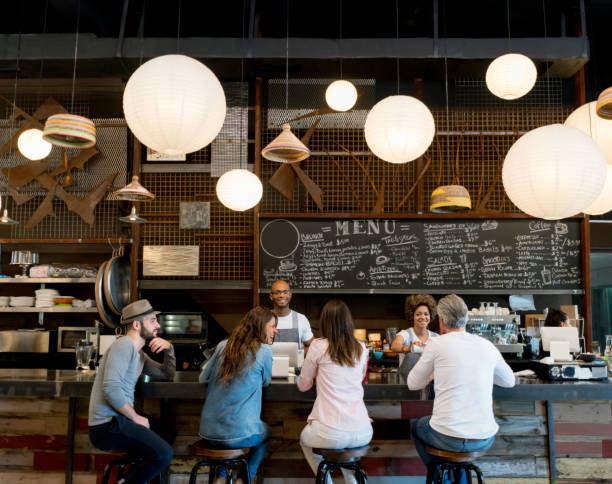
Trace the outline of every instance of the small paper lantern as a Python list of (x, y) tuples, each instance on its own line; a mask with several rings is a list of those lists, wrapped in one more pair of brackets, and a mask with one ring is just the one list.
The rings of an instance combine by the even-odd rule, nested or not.
[(447, 185), (445, 186), (440, 186), (432, 192), (431, 197), (430, 211), (437, 213), (448, 213), (461, 211), (471, 209), (471, 199), (469, 193), (466, 188), (460, 185)]
[(33, 128), (23, 131), (20, 135), (17, 142), (20, 153), (25, 157), (33, 161), (37, 161), (47, 157), (51, 151), (53, 145), (43, 139), (43, 130)]
[(66, 148), (86, 149), (95, 145), (96, 141), (96, 130), (93, 121), (86, 117), (65, 113), (60, 113), (48, 117), (43, 130), (43, 139), (54, 145)]
[(263, 187), (261, 182), (257, 176), (248, 170), (242, 169), (233, 169), (223, 174), (217, 182), (216, 189), (217, 196), (220, 202), (229, 209), (236, 211), (245, 211), (257, 205), (261, 199), (263, 192)]
[(167, 155), (180, 155), (200, 150), (212, 142), (222, 128), (226, 113), (226, 101), (223, 89), (219, 81), (212, 71), (198, 60), (182, 55), (164, 55), (150, 60), (139, 67), (128, 80), (123, 97), (123, 109), (127, 124), (139, 141), (148, 147)]
[(528, 57), (521, 54), (511, 53), (500, 56), (493, 60), (489, 66), (486, 73), (486, 83), (489, 90), (497, 97), (507, 100), (512, 100), (520, 98), (529, 92), (535, 84), (537, 77), (537, 70), (532, 60)]
[(612, 119), (612, 87), (609, 87), (602, 92), (598, 97), (596, 108), (597, 115), (602, 118), (608, 120)]
[(289, 124), (283, 124), (281, 133), (261, 151), (261, 155), (268, 160), (283, 163), (296, 163), (309, 157), (311, 152), (291, 131)]
[(402, 95), (394, 95), (381, 100), (371, 109), (366, 118), (364, 132), (367, 145), (376, 156), (391, 163), (405, 163), (421, 156), (429, 148), (435, 133), (435, 124), (433, 116), (427, 106), (414, 97)]
[(326, 90), (325, 96), (327, 104), (336, 111), (344, 112), (350, 110), (355, 105), (358, 95), (356, 88), (350, 81), (342, 80), (336, 80), (330, 84)]
[(597, 198), (603, 188), (606, 177), (606, 165), (603, 153), (592, 138), (576, 128), (558, 124), (554, 124), (535, 129), (525, 134), (514, 143), (506, 155), (502, 170), (503, 185), (510, 200), (522, 211), (534, 217), (553, 220), (569, 217), (581, 212)]
[(596, 114), (596, 102), (591, 102), (582, 105), (575, 110), (569, 115), (564, 124), (578, 129), (582, 131), (593, 138), (603, 152), (607, 163), (612, 163), (612, 120), (604, 119), (600, 117)]
[(583, 213), (591, 215), (600, 215), (608, 212), (612, 210), (612, 164), (606, 164), (607, 173), (606, 180), (603, 188), (598, 197), (588, 207), (583, 210)]

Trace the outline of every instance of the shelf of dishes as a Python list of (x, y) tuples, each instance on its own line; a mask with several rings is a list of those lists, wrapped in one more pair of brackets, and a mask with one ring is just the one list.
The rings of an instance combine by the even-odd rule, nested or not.
[(37, 284), (39, 283), (43, 284), (50, 283), (93, 283), (97, 282), (95, 278), (37, 278), (21, 277), (17, 278), (13, 277), (7, 277), (5, 278), (0, 278), (0, 283), (9, 283), (13, 284), (18, 283)]
[(97, 308), (93, 307), (85, 308), (68, 307), (60, 306), (56, 306), (54, 307), (0, 307), (0, 312), (13, 313), (41, 313), (45, 312), (52, 313), (97, 313)]

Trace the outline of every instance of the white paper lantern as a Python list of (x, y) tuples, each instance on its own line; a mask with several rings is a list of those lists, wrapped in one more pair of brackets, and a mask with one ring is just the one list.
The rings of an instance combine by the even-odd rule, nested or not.
[(21, 133), (18, 139), (18, 149), (23, 156), (33, 161), (37, 161), (47, 157), (51, 151), (52, 147), (52, 144), (43, 139), (43, 131), (39, 129), (28, 129)]
[(425, 104), (413, 97), (402, 95), (394, 95), (381, 100), (371, 109), (366, 118), (364, 130), (365, 138), (368, 146), (373, 153), (380, 158), (391, 163), (404, 163), (416, 159), (426, 151), (432, 142), (435, 132), (435, 125), (433, 116)]
[(603, 152), (607, 163), (612, 163), (612, 120), (600, 118), (596, 113), (596, 101), (584, 104), (576, 109), (569, 115), (564, 124), (578, 129), (584, 132), (593, 138)]
[(169, 155), (179, 155), (196, 151), (208, 145), (218, 134), (225, 120), (226, 106), (224, 91), (219, 81), (212, 71), (198, 60), (182, 55), (165, 55), (153, 59), (141, 65), (132, 75), (128, 81), (123, 95), (123, 109), (127, 124), (136, 137), (145, 145), (159, 152)]
[(598, 197), (588, 207), (583, 210), (583, 213), (591, 215), (600, 215), (608, 212), (612, 210), (612, 164), (606, 164), (607, 173), (606, 180), (603, 188)]
[(592, 138), (575, 128), (558, 124), (553, 124), (532, 130), (517, 140), (507, 153), (502, 170), (503, 185), (509, 198), (520, 210), (534, 217), (553, 220), (569, 217), (581, 212), (593, 202), (602, 190), (606, 177), (606, 165), (604, 155)]
[(256, 175), (249, 171), (244, 169), (233, 169), (223, 174), (217, 182), (216, 189), (217, 196), (220, 202), (229, 209), (236, 211), (245, 211), (255, 206), (261, 199), (263, 191), (262, 183)]
[(350, 81), (342, 80), (336, 80), (330, 84), (326, 90), (325, 96), (327, 104), (336, 111), (344, 112), (352, 108), (355, 104), (358, 94), (356, 88)]
[(535, 65), (531, 59), (521, 54), (512, 53), (503, 55), (493, 60), (489, 66), (486, 73), (486, 83), (489, 90), (496, 96), (506, 100), (512, 100), (520, 98), (529, 92), (535, 84), (537, 77), (537, 71)]

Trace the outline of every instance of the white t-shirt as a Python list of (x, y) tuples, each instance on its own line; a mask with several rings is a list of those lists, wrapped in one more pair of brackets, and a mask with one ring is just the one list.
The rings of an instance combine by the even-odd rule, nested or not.
[(493, 436), (499, 428), (493, 416), (492, 401), (493, 384), (504, 387), (513, 387), (515, 383), (514, 374), (499, 352), (491, 342), (481, 337), (462, 331), (455, 331), (440, 336), (429, 341), (421, 357), (408, 376), (408, 387), (412, 390), (422, 389), (427, 385), (430, 374), (434, 373), (435, 400), (430, 424), (433, 429), (445, 435), (460, 438), (483, 439)]
[[(303, 347), (303, 342), (309, 340), (314, 337), (308, 320), (304, 315), (295, 311), (297, 318), (298, 325), (299, 343), (300, 348)], [(289, 314), (285, 316), (278, 316), (277, 329), (288, 329), (292, 328), (292, 320), (294, 311), (292, 309)]]
[[(412, 327), (405, 330), (400, 331), (397, 335), (403, 337), (403, 345), (408, 346), (414, 341), (418, 339)], [(428, 329), (428, 337), (426, 344), (430, 342), (430, 338), (439, 336), (438, 333), (433, 332)], [(399, 353), (399, 366), (401, 366), (405, 357), (405, 353)]]

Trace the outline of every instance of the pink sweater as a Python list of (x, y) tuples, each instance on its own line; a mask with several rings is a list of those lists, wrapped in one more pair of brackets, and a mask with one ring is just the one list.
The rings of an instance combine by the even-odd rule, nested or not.
[(315, 379), (317, 394), (313, 408), (308, 418), (308, 422), (316, 420), (329, 427), (341, 430), (358, 430), (368, 425), (370, 421), (363, 400), (364, 393), (362, 383), (367, 369), (368, 353), (364, 346), (360, 359), (354, 367), (341, 366), (331, 361), (327, 353), (328, 345), (327, 339), (315, 339), (311, 343), (300, 374), (297, 384), (300, 391), (306, 391), (311, 388)]

